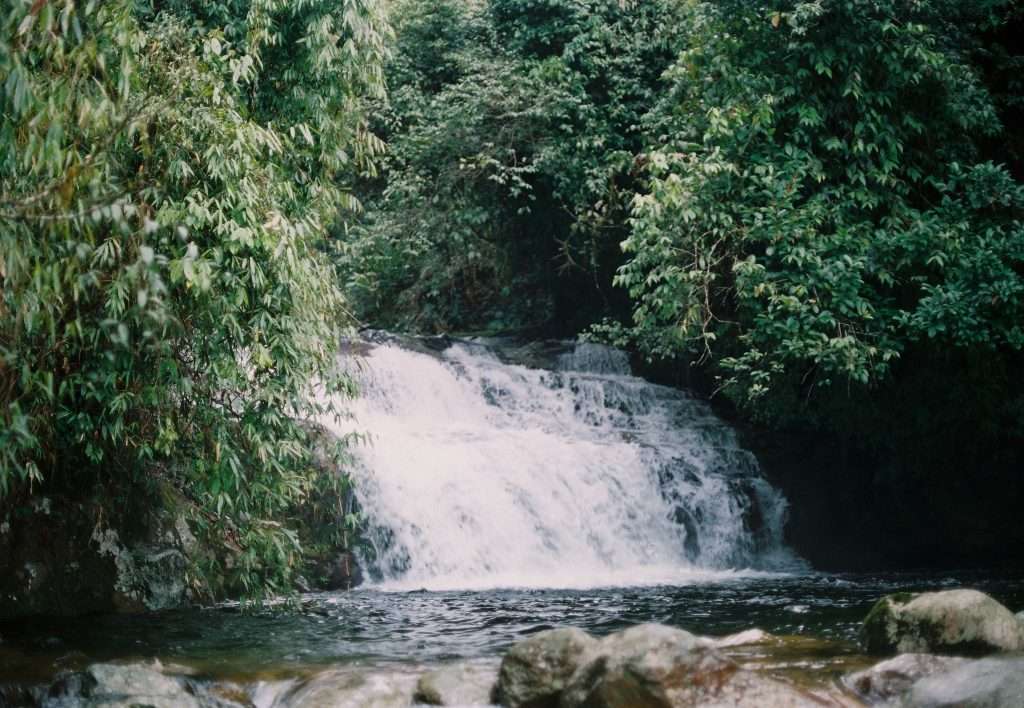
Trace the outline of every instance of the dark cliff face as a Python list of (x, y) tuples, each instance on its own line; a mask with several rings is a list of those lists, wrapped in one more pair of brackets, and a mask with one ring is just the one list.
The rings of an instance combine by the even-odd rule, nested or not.
[(0, 523), (0, 619), (40, 614), (60, 615), (106, 611), (114, 607), (113, 589), (117, 572), (114, 556), (101, 556), (97, 549), (90, 548), (90, 539), (95, 527), (95, 508), (90, 509), (88, 505), (41, 497), (32, 506), (7, 515)]
[(822, 406), (816, 430), (792, 426), (779, 432), (752, 431), (750, 444), (759, 454), (767, 475), (784, 490), (793, 505), (789, 533), (793, 544), (822, 569), (1024, 568), (1024, 427), (1024, 378), (1022, 357), (979, 352), (945, 352), (940, 356), (921, 350), (908, 350), (887, 384), (872, 390), (846, 393), (830, 408)]
[(832, 436), (745, 430), (744, 441), (757, 455), (767, 478), (784, 492), (791, 504), (785, 532), (787, 542), (819, 571), (854, 571), (932, 569), (1024, 569), (1024, 525), (1020, 521), (1024, 497), (1024, 482), (1020, 469), (1010, 465), (996, 467), (979, 460), (973, 467), (944, 466), (923, 473), (898, 457), (884, 458), (865, 452), (862, 440)]
[(185, 520), (168, 505), (155, 505), (141, 498), (117, 497), (115, 492), (99, 487), (74, 497), (64, 494), (38, 495), (26, 504), (11, 504), (0, 512), (0, 620), (38, 615), (69, 616), (105, 612), (133, 612), (183, 606), (190, 599), (186, 581), (187, 555), (195, 541)]
[[(170, 489), (161, 489), (157, 493), (118, 497), (114, 490), (98, 487), (74, 496), (63, 494), (40, 495), (21, 504), (12, 502), (0, 507), (0, 622), (41, 616), (66, 617), (105, 613), (131, 613), (171, 609), (212, 601), (208, 593), (196, 591), (195, 564), (208, 556), (225, 550), (206, 546), (194, 535), (185, 502)], [(352, 551), (335, 543), (321, 542), (304, 544), (302, 590), (349, 589), (363, 581)], [(299, 515), (289, 520), (303, 537), (317, 539), (321, 521), (311, 514)]]

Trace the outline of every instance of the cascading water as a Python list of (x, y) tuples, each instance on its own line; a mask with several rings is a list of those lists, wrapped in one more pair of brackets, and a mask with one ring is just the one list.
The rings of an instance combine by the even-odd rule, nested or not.
[(364, 388), (351, 421), (336, 432), (369, 431), (372, 440), (359, 449), (355, 484), (372, 548), (364, 560), (370, 575), (385, 588), (574, 587), (687, 583), (733, 575), (736, 569), (775, 569), (799, 563), (780, 542), (787, 501), (762, 478), (753, 455), (738, 446), (734, 433), (701, 402), (682, 392), (632, 377), (625, 353), (596, 344), (568, 344), (541, 369), (508, 363), (508, 350), (465, 340), (438, 352), (414, 351), (388, 342), (374, 346), (356, 370)]

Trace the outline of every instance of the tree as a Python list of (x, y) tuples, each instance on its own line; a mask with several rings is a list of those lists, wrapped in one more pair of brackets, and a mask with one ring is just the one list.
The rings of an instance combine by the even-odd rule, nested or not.
[(279, 519), (318, 486), (342, 483), (317, 469), (311, 424), (333, 410), (317, 389), (352, 391), (352, 383), (335, 368), (335, 352), (346, 309), (326, 252), (328, 228), (357, 203), (344, 186), (370, 167), (382, 144), (368, 131), (363, 101), (381, 95), (387, 27), (374, 0), (200, 3), (172, 2), (141, 7), (127, 0), (104, 2), (14, 2), (1, 19), (0, 70), (3, 86), (0, 137), (0, 493), (9, 504), (43, 489), (84, 493), (97, 479), (125, 492), (161, 481), (189, 498), (195, 521), (210, 539), (233, 548), (230, 572), (217, 553), (197, 565), (197, 587), (216, 593), (230, 586), (256, 593), (287, 588), (299, 563), (298, 540)]
[(979, 144), (1004, 132), (988, 93), (956, 38), (939, 32), (955, 11), (948, 3), (850, 2), (794, 2), (772, 5), (731, 2), (701, 3), (692, 7), (691, 44), (668, 73), (672, 87), (647, 119), (650, 146), (644, 158), (650, 183), (633, 201), (632, 231), (623, 245), (631, 258), (616, 278), (635, 300), (634, 333), (654, 355), (697, 351), (718, 361), (728, 390), (741, 402), (754, 403), (773, 390), (809, 391), (885, 381), (894, 363), (913, 345), (1019, 352), (1024, 346), (1024, 231), (1021, 220), (1024, 193), (1004, 167), (984, 159)]
[(390, 148), (382, 180), (366, 186), (367, 216), (354, 232), (341, 267), (359, 312), (379, 324), (431, 331), (503, 331), (526, 328), (571, 335), (598, 316), (602, 308), (615, 308), (610, 279), (622, 257), (619, 246), (633, 181), (633, 155), (642, 147), (641, 118), (657, 97), (661, 73), (675, 55), (680, 34), (673, 29), (681, 10), (676, 2), (623, 3), (616, 0), (493, 0), (487, 3), (405, 1), (395, 6), (398, 47), (389, 68), (390, 102), (379, 109), (380, 126)]

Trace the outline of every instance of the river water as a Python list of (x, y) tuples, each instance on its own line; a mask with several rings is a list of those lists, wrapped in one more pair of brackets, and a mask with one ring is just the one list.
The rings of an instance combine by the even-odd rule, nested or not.
[(211, 679), (253, 682), (280, 680), (343, 665), (362, 670), (402, 670), (457, 659), (495, 660), (514, 641), (545, 628), (572, 625), (602, 635), (640, 622), (660, 622), (714, 637), (757, 628), (786, 639), (726, 649), (742, 662), (821, 685), (869, 662), (857, 646), (857, 629), (873, 603), (885, 593), (968, 586), (987, 591), (1015, 611), (1024, 610), (1024, 579), (972, 573), (827, 575), (814, 572), (782, 543), (787, 501), (761, 477), (755, 457), (740, 448), (732, 431), (700, 399), (632, 377), (623, 354), (597, 345), (406, 341), (380, 337), (355, 363), (365, 391), (348, 420), (325, 422), (339, 434), (368, 433), (353, 471), (367, 531), (361, 554), (368, 584), (351, 592), (305, 594), (297, 610), (245, 613), (233, 606), (132, 616), (34, 620), (0, 626), (0, 681), (46, 681), (58, 672), (97, 661), (157, 659)]
[(63, 668), (78, 668), (95, 661), (158, 659), (164, 663), (187, 666), (211, 678), (252, 681), (298, 675), (343, 663), (365, 667), (430, 664), (454, 659), (495, 657), (517, 639), (550, 627), (572, 625), (603, 635), (633, 624), (651, 621), (677, 626), (702, 635), (723, 636), (756, 627), (788, 639), (784, 644), (758, 648), (748, 657), (741, 648), (739, 658), (824, 681), (867, 664), (856, 643), (860, 622), (880, 595), (900, 591), (917, 591), (969, 586), (985, 590), (1014, 610), (1024, 609), (1024, 583), (1021, 578), (994, 578), (972, 573), (880, 575), (829, 575), (805, 574), (739, 576), (683, 585), (564, 590), (540, 589), (457, 591), (384, 591), (373, 589), (305, 595), (298, 611), (245, 614), (232, 607), (158, 613), (25, 622), (0, 628), (0, 678), (44, 681)]

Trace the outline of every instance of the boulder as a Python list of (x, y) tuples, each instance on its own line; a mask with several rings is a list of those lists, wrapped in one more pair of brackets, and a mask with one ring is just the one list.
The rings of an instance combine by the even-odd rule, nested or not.
[(679, 708), (693, 706), (822, 706), (821, 698), (784, 683), (740, 668), (736, 663), (720, 654), (708, 641), (681, 630), (654, 624), (636, 626), (608, 637), (588, 653), (586, 663), (578, 669), (561, 698), (561, 708)]
[(321, 582), (315, 582), (317, 589), (330, 591), (347, 590), (362, 584), (364, 578), (360, 567), (353, 553), (346, 550), (341, 550), (322, 558), (317, 559), (313, 562), (314, 572), (314, 578)]
[(74, 497), (37, 497), (4, 516), (0, 510), (0, 620), (40, 615), (65, 616), (112, 612), (137, 612), (183, 607), (191, 599), (186, 581), (189, 549), (195, 549), (196, 541), (189, 528), (178, 492), (170, 491), (156, 495), (133, 493), (122, 503), (111, 505), (112, 492), (102, 485)]
[(984, 659), (966, 661), (949, 671), (936, 673), (915, 683), (899, 704), (903, 708), (1018, 708), (1024, 705), (1024, 657), (992, 657)]
[(497, 680), (497, 666), (470, 662), (460, 662), (439, 667), (423, 674), (418, 681), (413, 701), (429, 705), (450, 706), (486, 705), (492, 703), (492, 696)]
[(125, 708), (141, 705), (157, 708), (200, 708), (200, 703), (184, 682), (164, 674), (155, 666), (135, 664), (124, 665), (106, 664), (90, 665), (85, 671), (63, 676), (52, 685), (42, 703), (43, 708), (61, 708), (68, 706), (87, 708)]
[(509, 708), (555, 708), (558, 704), (561, 693), (581, 663), (586, 653), (596, 648), (598, 641), (581, 630), (573, 628), (564, 628), (540, 632), (514, 645), (506, 654), (501, 662), (495, 696), (497, 702)]
[(983, 654), (995, 652), (1024, 650), (1024, 628), (1016, 617), (1005, 607), (989, 596), (976, 590), (961, 589), (933, 593), (888, 595), (876, 604), (864, 621), (861, 631), (861, 637), (867, 652), (872, 654), (925, 653)]
[(862, 698), (872, 703), (878, 702), (891, 701), (902, 696), (919, 680), (930, 675), (951, 670), (968, 661), (964, 659), (924, 654), (902, 654), (894, 658), (882, 662), (868, 669), (854, 673), (845, 679), (844, 683)]
[(362, 673), (347, 669), (321, 673), (291, 688), (277, 698), (273, 704), (295, 708), (405, 708), (410, 705), (415, 677), (409, 674), (393, 673)]

